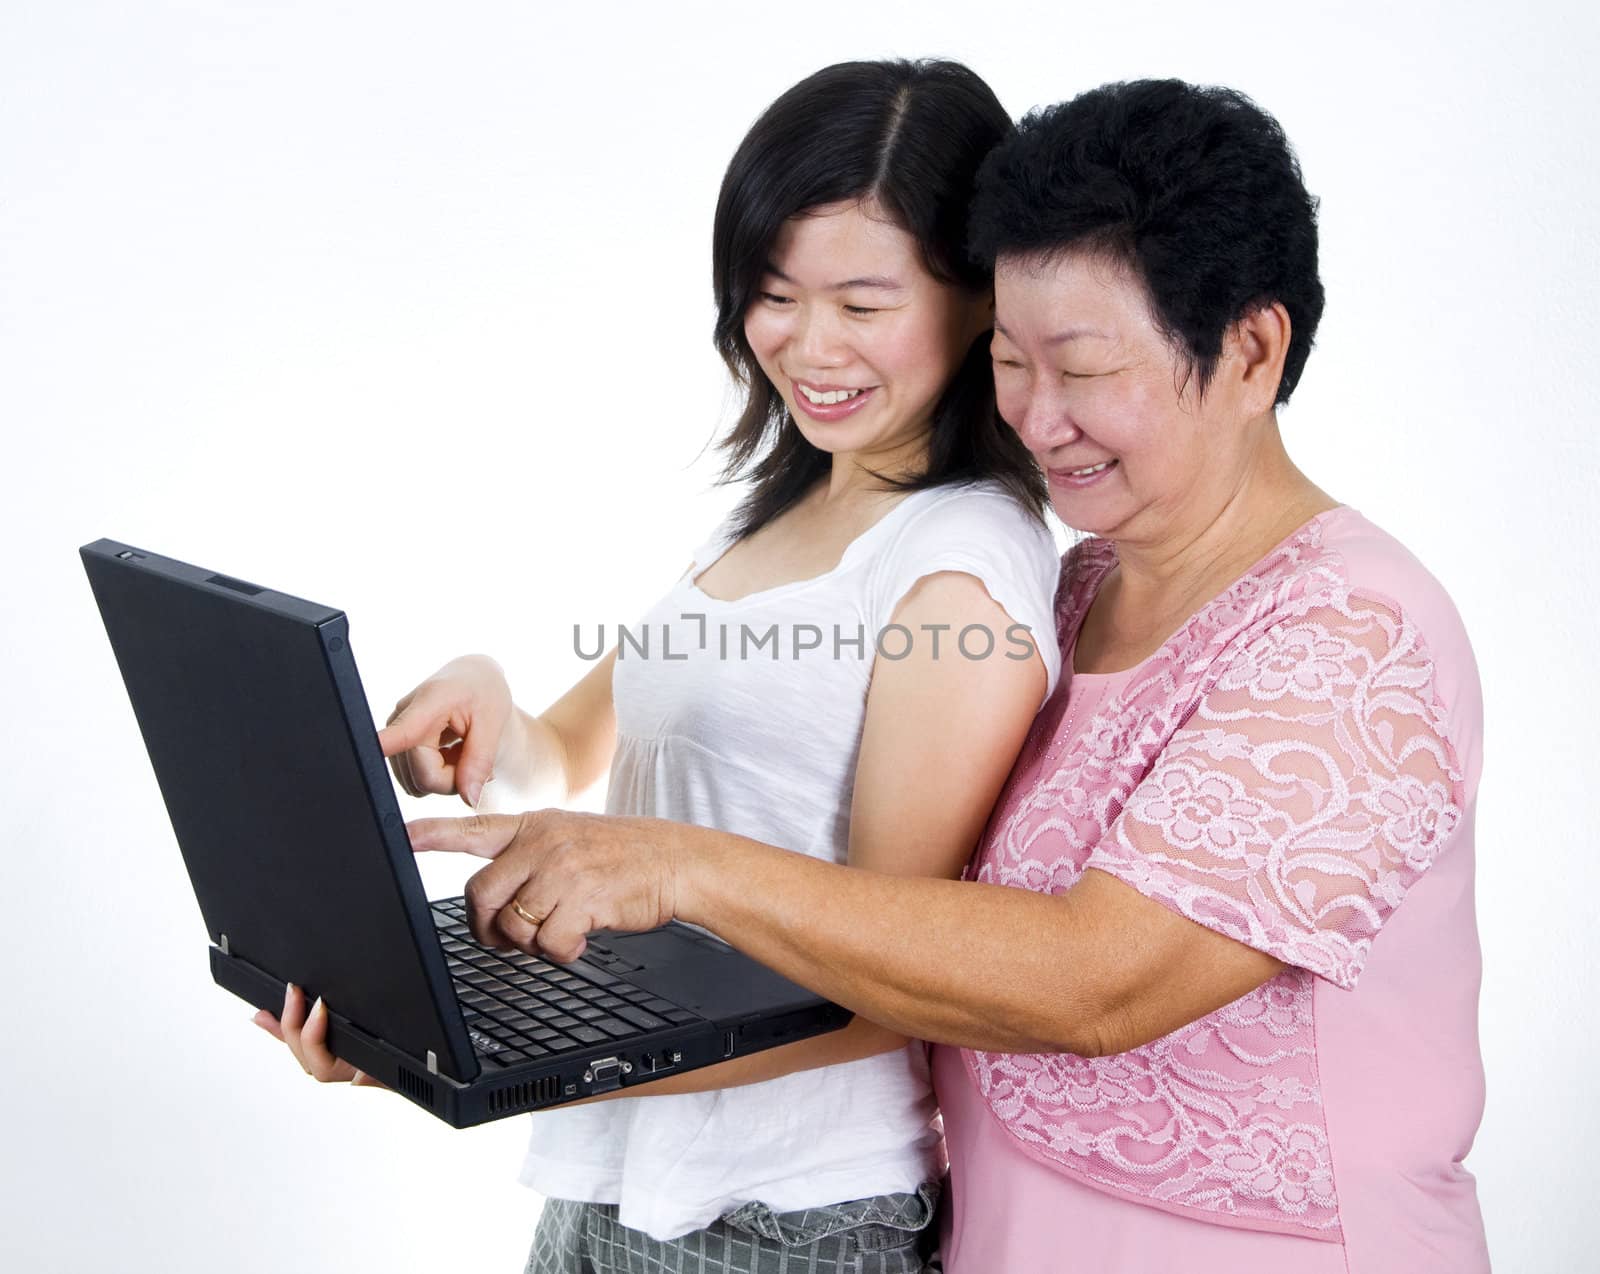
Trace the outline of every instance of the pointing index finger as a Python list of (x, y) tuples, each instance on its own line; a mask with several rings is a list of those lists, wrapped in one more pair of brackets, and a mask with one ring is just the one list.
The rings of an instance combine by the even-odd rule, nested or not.
[(475, 814), (461, 819), (439, 818), (415, 820), (406, 825), (414, 851), (460, 852), (491, 859), (500, 854), (515, 838), (521, 821), (519, 817), (510, 815)]
[(402, 710), (376, 735), (383, 755), (388, 758), (409, 750), (423, 743), (435, 741), (438, 733), (421, 714), (410, 714)]

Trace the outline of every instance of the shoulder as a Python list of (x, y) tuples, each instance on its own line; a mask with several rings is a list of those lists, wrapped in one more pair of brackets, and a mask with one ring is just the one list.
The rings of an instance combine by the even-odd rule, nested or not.
[(1351, 596), (1385, 607), (1394, 614), (1430, 675), (1433, 692), (1447, 720), (1451, 740), (1460, 755), (1470, 789), (1474, 789), (1481, 766), (1482, 692), (1476, 661), (1464, 623), (1446, 588), (1405, 545), (1352, 509), (1340, 509), (1331, 516), (1325, 532), (1325, 546), (1340, 559)]
[(1058, 552), (1051, 531), (1044, 521), (997, 483), (984, 482), (935, 488), (910, 495), (915, 505), (904, 510), (873, 564), (870, 591), (875, 623), (879, 627), (889, 623), (901, 598), (922, 578), (944, 571), (972, 575), (1015, 623), (1026, 627), (1046, 666), (1048, 686), (1053, 689), (1059, 667), (1059, 650), (1051, 639), (1052, 607), (1060, 569)]
[(1404, 544), (1351, 508), (1340, 508), (1327, 515), (1322, 530), (1322, 552), (1335, 561), (1347, 587), (1356, 593), (1390, 601), (1423, 631), (1438, 652), (1457, 647), (1470, 659), (1470, 648), (1464, 626), (1455, 605), (1442, 584)]
[(908, 575), (938, 570), (964, 570), (983, 576), (993, 572), (1043, 581), (1053, 595), (1058, 562), (1054, 538), (1044, 521), (996, 483), (976, 483), (918, 491), (906, 498), (915, 503), (901, 511), (876, 555), (876, 577), (881, 587), (903, 587)]
[(967, 570), (980, 575), (997, 572), (1044, 580), (1052, 593), (1059, 565), (1054, 540), (1047, 524), (997, 483), (974, 483), (937, 488), (914, 493), (906, 498), (915, 502), (894, 525), (879, 554), (879, 582), (891, 586), (903, 581), (907, 573), (942, 569)]
[(695, 573), (705, 570), (726, 552), (737, 539), (738, 512), (736, 508), (724, 516), (694, 550), (690, 572)]
[(897, 546), (958, 541), (965, 536), (1002, 543), (1012, 539), (1024, 547), (1043, 542), (1054, 547), (1047, 523), (998, 483), (988, 481), (952, 485), (916, 492), (906, 498), (917, 501), (895, 529), (891, 542)]
[[(1295, 633), (1302, 644), (1321, 632), (1361, 648), (1375, 682), (1401, 683), (1409, 678), (1440, 715), (1442, 726), (1459, 755), (1470, 787), (1475, 787), (1480, 763), (1482, 703), (1477, 667), (1463, 623), (1446, 589), (1404, 544), (1351, 508), (1341, 507), (1321, 516), (1278, 548), (1227, 596), (1218, 600), (1218, 620), (1240, 619), (1232, 647), (1245, 662), (1251, 662), (1250, 648)], [(1312, 658), (1313, 647), (1296, 643), (1293, 648)]]

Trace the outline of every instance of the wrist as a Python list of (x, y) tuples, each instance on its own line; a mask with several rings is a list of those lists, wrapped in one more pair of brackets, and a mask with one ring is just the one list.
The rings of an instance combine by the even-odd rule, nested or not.
[(737, 868), (734, 863), (720, 860), (726, 858), (726, 847), (720, 842), (725, 839), (694, 825), (665, 822), (661, 824), (666, 834), (660, 842), (667, 851), (669, 875), (672, 882), (671, 901), (673, 918), (717, 932), (716, 920), (723, 911), (719, 897), (721, 886), (737, 880)]

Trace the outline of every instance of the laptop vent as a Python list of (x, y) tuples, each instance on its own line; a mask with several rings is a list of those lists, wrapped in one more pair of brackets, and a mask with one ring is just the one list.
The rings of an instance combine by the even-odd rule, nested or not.
[(556, 1100), (560, 1093), (560, 1080), (558, 1076), (549, 1076), (540, 1079), (503, 1087), (492, 1091), (488, 1097), (488, 1109), (492, 1115), (529, 1108)]
[(262, 588), (241, 580), (221, 574), (213, 574), (204, 582), (227, 588), (247, 596), (255, 596), (263, 592)]
[(398, 1074), (398, 1087), (402, 1093), (418, 1103), (430, 1109), (434, 1108), (434, 1083), (410, 1071), (402, 1066)]

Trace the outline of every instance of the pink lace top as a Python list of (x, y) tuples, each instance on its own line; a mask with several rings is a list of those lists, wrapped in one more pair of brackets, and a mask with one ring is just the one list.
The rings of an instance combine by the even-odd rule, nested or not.
[[(1038, 719), (968, 875), (992, 883), (1062, 893), (1089, 867), (1109, 873), (1166, 907), (1293, 966), (1251, 994), (1159, 1041), (1114, 1057), (963, 1053), (967, 1082), (1025, 1161), (1124, 1199), (1197, 1221), (1344, 1244), (1350, 1271), (1487, 1270), (1473, 1181), (1462, 1165), (1482, 1111), (1482, 1077), (1475, 1030), (1479, 958), (1472, 904), (1472, 819), (1480, 762), (1481, 706), (1475, 665), (1461, 623), (1443, 590), (1398, 543), (1346, 507), (1311, 520), (1195, 616), (1152, 657), (1078, 701), (1087, 715), (1075, 714), (1069, 675)], [(1088, 605), (1116, 558), (1111, 544), (1091, 538), (1066, 555), (1057, 605), (1060, 643), (1069, 652)], [(1058, 1213), (1008, 1219), (1072, 1251)], [(940, 1065), (942, 1103), (953, 1108), (949, 1065)], [(957, 1208), (964, 1171), (951, 1136)]]

